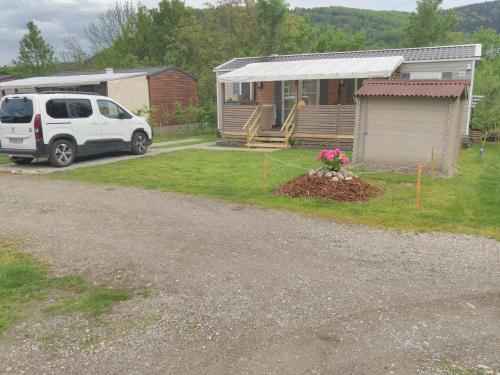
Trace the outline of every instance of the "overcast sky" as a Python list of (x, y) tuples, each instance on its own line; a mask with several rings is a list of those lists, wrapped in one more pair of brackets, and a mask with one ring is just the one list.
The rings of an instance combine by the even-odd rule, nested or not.
[[(62, 47), (62, 39), (69, 34), (83, 38), (82, 31), (83, 27), (105, 9), (110, 0), (0, 0), (0, 64), (9, 64), (17, 55), (19, 41), (26, 32), (25, 26), (28, 21), (34, 20), (42, 31), (44, 37), (54, 48), (58, 58)], [(414, 9), (416, 1), (412, 0), (287, 0), (292, 7), (311, 7), (337, 5), (360, 8), (379, 9), (402, 10), (410, 11)], [(485, 0), (444, 0), (445, 7), (451, 7), (481, 2)], [(186, 0), (186, 4), (200, 8), (207, 0)], [(141, 0), (143, 4), (151, 7), (157, 4), (159, 0)], [(82, 39), (82, 45), (87, 43)]]

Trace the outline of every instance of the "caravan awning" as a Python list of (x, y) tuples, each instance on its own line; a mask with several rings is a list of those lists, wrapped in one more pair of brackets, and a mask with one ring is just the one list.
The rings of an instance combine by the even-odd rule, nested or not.
[(335, 59), (315, 59), (311, 60), (253, 63), (225, 74), (218, 76), (218, 81), (223, 83), (242, 82), (278, 81), (295, 80), (330, 79), (373, 78), (389, 78), (394, 72), (404, 61), (404, 56), (391, 56), (389, 57), (351, 58)]

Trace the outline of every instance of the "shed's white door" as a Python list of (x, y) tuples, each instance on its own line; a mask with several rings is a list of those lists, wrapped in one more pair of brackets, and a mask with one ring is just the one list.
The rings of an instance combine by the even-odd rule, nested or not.
[(374, 164), (387, 165), (401, 165), (416, 166), (419, 160), (423, 163), (430, 158), (431, 153), (434, 148), (437, 166), (440, 165), (445, 136), (445, 129), (448, 122), (450, 103), (449, 99), (405, 98), (391, 98), (387, 97), (381, 98), (369, 97), (367, 107), (367, 113), (362, 118), (367, 120), (364, 142), (364, 160)]

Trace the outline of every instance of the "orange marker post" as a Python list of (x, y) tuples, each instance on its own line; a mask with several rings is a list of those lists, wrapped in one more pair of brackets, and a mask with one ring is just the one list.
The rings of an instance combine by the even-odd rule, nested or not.
[(267, 156), (265, 156), (264, 163), (264, 193), (268, 192), (267, 191)]
[(434, 191), (435, 183), (435, 158), (434, 149), (432, 149), (432, 158), (431, 162), (432, 174), (432, 191)]
[(418, 163), (418, 171), (417, 184), (416, 203), (416, 209), (419, 210), (420, 208), (420, 197), (421, 183), (422, 165), (420, 160)]

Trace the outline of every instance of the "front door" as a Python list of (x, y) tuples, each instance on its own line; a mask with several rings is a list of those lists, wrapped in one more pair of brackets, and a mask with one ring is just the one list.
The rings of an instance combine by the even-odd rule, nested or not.
[(118, 105), (110, 100), (98, 99), (97, 104), (99, 110), (102, 136), (103, 140), (118, 144), (123, 142), (130, 141), (131, 115)]
[(282, 122), (284, 123), (288, 117), (293, 107), (296, 103), (296, 94), (295, 81), (283, 81), (283, 113)]

